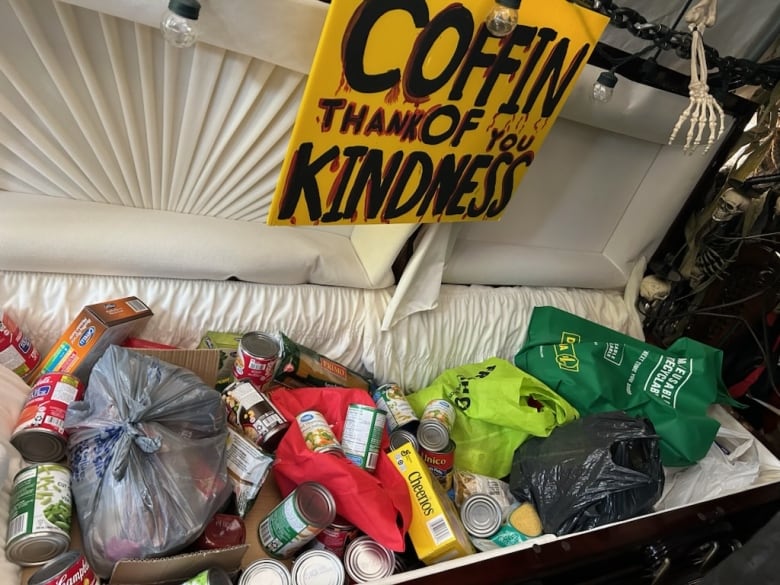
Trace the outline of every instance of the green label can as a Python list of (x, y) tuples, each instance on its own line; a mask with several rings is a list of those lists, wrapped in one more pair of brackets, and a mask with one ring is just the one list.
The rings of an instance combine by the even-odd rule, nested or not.
[(24, 566), (43, 564), (67, 550), (70, 544), (70, 536), (72, 505), (70, 486), (70, 471), (67, 467), (57, 464), (36, 464), (23, 469), (14, 477), (9, 513), (7, 536), (6, 556), (11, 561)]
[(381, 440), (386, 421), (385, 415), (381, 410), (360, 404), (353, 403), (348, 406), (342, 436), (342, 447), (347, 458), (357, 465), (371, 472), (375, 471), (378, 459)]

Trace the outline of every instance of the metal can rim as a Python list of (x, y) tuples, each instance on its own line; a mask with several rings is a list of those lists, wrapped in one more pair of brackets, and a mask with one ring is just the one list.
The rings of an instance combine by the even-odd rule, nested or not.
[[(500, 528), (503, 521), (503, 513), (500, 505), (494, 498), (487, 494), (481, 493), (476, 493), (468, 497), (461, 506), (460, 515), (465, 528), (470, 535), (479, 538), (488, 538), (497, 532)], [(480, 506), (481, 509), (489, 512), (493, 512), (493, 521), (480, 524), (474, 524), (472, 515), (476, 506)]]
[[(336, 515), (336, 504), (332, 494), (325, 486), (317, 482), (310, 481), (299, 484), (295, 490), (295, 504), (308, 523), (317, 528), (323, 529), (332, 523)], [(317, 494), (320, 497), (327, 508), (327, 515), (321, 519), (311, 514), (306, 507), (311, 500), (312, 492)], [(306, 501), (302, 499), (307, 496), (307, 491), (310, 499)]]
[[(395, 569), (395, 555), (388, 549), (368, 536), (361, 536), (350, 542), (345, 553), (344, 563), (345, 569), (350, 578), (360, 583), (383, 578), (392, 575)], [(380, 568), (385, 569), (380, 572), (369, 574), (364, 571), (360, 568), (359, 561), (355, 556), (359, 555), (361, 550), (372, 550), (380, 562)]]
[(281, 577), (285, 585), (292, 585), (292, 579), (291, 574), (287, 566), (278, 560), (266, 558), (255, 561), (245, 568), (239, 581), (238, 585), (253, 585), (254, 578), (265, 571), (270, 570)]
[(336, 572), (337, 583), (334, 585), (342, 585), (346, 579), (346, 574), (344, 566), (338, 556), (329, 550), (312, 549), (303, 553), (294, 561), (291, 573), (292, 582), (296, 585), (306, 585), (306, 581), (302, 579), (300, 574), (304, 569), (305, 565), (310, 559), (315, 558), (324, 559)]

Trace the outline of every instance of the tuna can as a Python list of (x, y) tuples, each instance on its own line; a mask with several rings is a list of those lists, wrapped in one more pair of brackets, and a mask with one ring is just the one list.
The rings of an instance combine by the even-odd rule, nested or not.
[(344, 585), (346, 579), (345, 570), (340, 559), (332, 552), (325, 550), (308, 550), (300, 555), (294, 562), (291, 572), (292, 581), (293, 585)]
[(84, 387), (81, 381), (70, 373), (52, 372), (39, 377), (33, 387), (21, 412), (10, 440), (26, 460), (33, 462), (52, 462), (61, 460), (65, 456), (67, 440), (67, 434), (64, 427), (64, 421), (69, 403), (83, 399)]
[(460, 509), (460, 513), (461, 519), (466, 530), (471, 536), (478, 538), (488, 538), (495, 534), (500, 528), (503, 522), (503, 515), (501, 507), (494, 497), (485, 494), (478, 493), (470, 496), (463, 503)]
[(9, 560), (23, 566), (43, 564), (67, 550), (70, 544), (70, 536), (72, 505), (70, 486), (71, 473), (67, 467), (57, 464), (39, 464), (29, 466), (18, 472), (14, 478), (9, 511), (9, 523), (7, 533), (6, 555)]
[(318, 534), (313, 546), (319, 549), (323, 549), (328, 550), (336, 554), (339, 558), (343, 558), (346, 547), (349, 541), (355, 538), (358, 532), (355, 526), (347, 522), (344, 518), (337, 516), (333, 523), (332, 523)]
[(298, 414), (296, 418), (302, 435), (306, 445), (310, 450), (319, 453), (329, 453), (343, 456), (344, 452), (333, 431), (324, 417), (320, 412), (313, 410), (307, 410)]
[(380, 579), (391, 576), (395, 569), (395, 557), (393, 552), (367, 536), (361, 536), (350, 542), (347, 547), (344, 558), (344, 565), (347, 573), (354, 582), (361, 583)]
[(254, 331), (244, 334), (240, 339), (233, 367), (233, 376), (235, 380), (247, 380), (262, 390), (273, 379), (281, 351), (280, 343), (271, 335), (258, 331)]
[(386, 419), (388, 432), (391, 433), (398, 429), (404, 429), (415, 433), (419, 421), (410, 404), (407, 400), (402, 390), (397, 384), (389, 383), (381, 386), (376, 389), (372, 396), (378, 408), (386, 414)]
[(277, 560), (269, 559), (260, 559), (252, 563), (244, 570), (240, 579), (237, 585), (291, 585), (292, 583), (290, 572), (284, 564)]
[(348, 406), (342, 436), (342, 443), (345, 455), (350, 461), (372, 473), (375, 471), (378, 460), (380, 445), (385, 425), (386, 416), (381, 410), (360, 404), (353, 403)]
[(232, 580), (229, 575), (225, 570), (218, 567), (214, 567), (201, 572), (181, 584), (182, 585), (232, 585)]
[(404, 429), (397, 429), (390, 433), (389, 440), (391, 450), (394, 450), (409, 442), (415, 451), (419, 450), (419, 445), (415, 434)]
[(435, 452), (446, 450), (450, 440), (450, 432), (455, 420), (455, 414), (454, 407), (447, 401), (443, 399), (435, 399), (428, 402), (424, 409), (417, 432), (417, 437), (420, 448)]
[(442, 451), (430, 451), (422, 447), (419, 450), (421, 457), (426, 464), (432, 475), (444, 487), (445, 491), (449, 490), (452, 486), (455, 454), (455, 442), (450, 440), (446, 449)]
[(9, 315), (0, 310), (0, 365), (4, 366), (29, 382), (29, 377), (42, 360), (40, 354)]
[(245, 381), (237, 381), (224, 389), (221, 396), (226, 408), (227, 419), (230, 424), (256, 445), (270, 452), (274, 451), (290, 424), (287, 420), (272, 403), (270, 396), (257, 390), (253, 384)]
[(27, 585), (100, 585), (100, 581), (82, 553), (74, 549), (61, 554), (46, 564), (31, 575)]
[(335, 502), (331, 493), (321, 484), (314, 482), (304, 482), (295, 489), (270, 512), (259, 524), (258, 531), (260, 543), (266, 553), (273, 557), (285, 559), (291, 556), (304, 545), (312, 540), (320, 532), (334, 521), (336, 514)]

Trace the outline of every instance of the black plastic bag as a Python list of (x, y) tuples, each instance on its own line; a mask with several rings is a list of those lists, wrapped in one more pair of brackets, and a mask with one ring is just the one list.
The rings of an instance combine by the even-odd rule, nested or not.
[(649, 512), (662, 494), (664, 477), (660, 456), (658, 437), (650, 421), (631, 417), (622, 412), (608, 412), (588, 416), (555, 429), (548, 438), (530, 438), (515, 451), (510, 478), (510, 490), (516, 498), (533, 502), (540, 516), (545, 532), (561, 535), (582, 531)]

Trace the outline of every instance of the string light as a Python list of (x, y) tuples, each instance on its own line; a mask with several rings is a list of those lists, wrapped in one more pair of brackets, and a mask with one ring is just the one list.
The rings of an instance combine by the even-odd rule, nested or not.
[(200, 8), (199, 0), (169, 0), (168, 9), (163, 15), (160, 25), (161, 32), (166, 42), (178, 48), (186, 48), (192, 46), (197, 40), (199, 33), (198, 21)]
[(486, 27), (494, 36), (501, 37), (509, 35), (516, 27), (518, 20), (518, 9), (520, 5), (520, 0), (496, 0), (495, 4), (487, 16), (485, 21)]
[(593, 86), (592, 92), (592, 96), (594, 100), (604, 103), (610, 102), (614, 89), (618, 81), (617, 77), (611, 69), (609, 71), (602, 71)]

